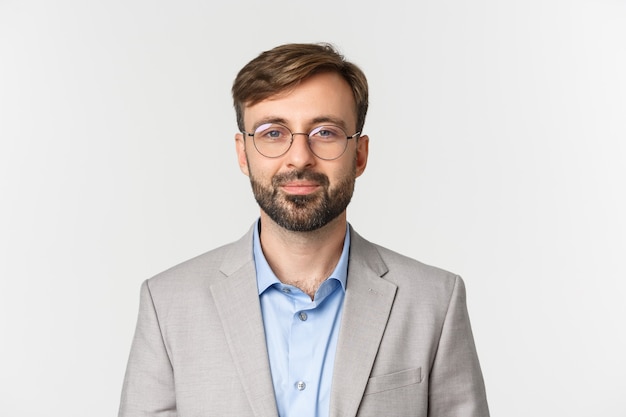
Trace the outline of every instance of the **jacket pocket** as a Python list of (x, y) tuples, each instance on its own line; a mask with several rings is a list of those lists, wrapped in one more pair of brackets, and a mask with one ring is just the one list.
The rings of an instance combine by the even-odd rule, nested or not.
[(419, 367), (384, 375), (381, 375), (369, 378), (368, 383), (365, 390), (364, 395), (368, 395), (380, 392), (387, 391), (422, 382), (421, 367)]

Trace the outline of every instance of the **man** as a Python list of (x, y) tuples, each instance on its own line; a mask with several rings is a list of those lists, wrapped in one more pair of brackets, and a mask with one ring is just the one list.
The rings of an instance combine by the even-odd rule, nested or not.
[(362, 132), (368, 105), (368, 90), (365, 75), (328, 45), (289, 44), (264, 52), (241, 70), (234, 83), (233, 94), (239, 131), (235, 138), (239, 167), (250, 180), (261, 218), (241, 240), (192, 259), (143, 283), (139, 318), (128, 365), (119, 416), (242, 417), (318, 417), (373, 416), (488, 417), (484, 386), (467, 314), (463, 282), (457, 276), (410, 259), (364, 240), (347, 224), (346, 211), (357, 178), (366, 169), (369, 138)]

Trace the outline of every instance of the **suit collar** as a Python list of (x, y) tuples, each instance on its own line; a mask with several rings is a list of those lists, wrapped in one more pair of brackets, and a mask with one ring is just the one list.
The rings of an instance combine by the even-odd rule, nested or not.
[(252, 242), (255, 225), (256, 227), (256, 222), (241, 239), (230, 244), (228, 248), (224, 259), (220, 267), (220, 270), (224, 275), (229, 276), (246, 265), (251, 262), (253, 263), (253, 251)]

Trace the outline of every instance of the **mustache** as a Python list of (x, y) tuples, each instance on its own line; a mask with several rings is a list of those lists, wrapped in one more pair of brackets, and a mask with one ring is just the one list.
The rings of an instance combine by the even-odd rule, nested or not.
[(305, 180), (315, 182), (323, 186), (329, 186), (329, 179), (325, 174), (308, 170), (294, 170), (288, 172), (280, 173), (273, 176), (272, 181), (272, 186), (277, 187), (289, 182), (297, 180)]

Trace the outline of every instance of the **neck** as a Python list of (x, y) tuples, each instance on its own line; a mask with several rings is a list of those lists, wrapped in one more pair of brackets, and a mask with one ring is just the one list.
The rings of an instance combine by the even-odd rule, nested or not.
[(333, 271), (341, 257), (347, 224), (345, 212), (323, 227), (317, 230), (309, 232), (297, 232), (286, 230), (271, 220), (265, 213), (261, 211), (261, 227), (260, 240), (264, 255), (276, 276), (282, 283), (295, 286), (307, 294), (313, 299), (315, 293), (321, 284)]

